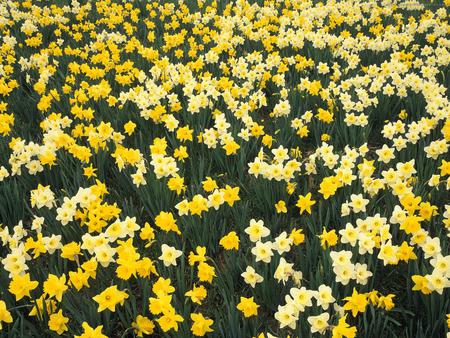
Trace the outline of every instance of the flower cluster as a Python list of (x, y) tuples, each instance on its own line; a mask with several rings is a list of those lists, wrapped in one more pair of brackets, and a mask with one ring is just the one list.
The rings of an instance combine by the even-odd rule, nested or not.
[(151, 1), (7, 0), (0, 3), (0, 331), (7, 337), (59, 336), (92, 337), (197, 336), (226, 337), (292, 337), (323, 336), (337, 338), (364, 336), (450, 337), (449, 291), (450, 285), (450, 157), (450, 52), (449, 1), (381, 1), (239, 0)]

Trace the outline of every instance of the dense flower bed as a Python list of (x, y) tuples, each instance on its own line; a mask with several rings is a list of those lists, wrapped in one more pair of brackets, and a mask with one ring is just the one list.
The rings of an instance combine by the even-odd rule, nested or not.
[(0, 333), (3, 337), (140, 337), (148, 335), (171, 337), (207, 336), (212, 337), (445, 337), (450, 323), (449, 191), (450, 187), (450, 51), (449, 1), (313, 1), (309, 0), (165, 1), (7, 0), (0, 2)]

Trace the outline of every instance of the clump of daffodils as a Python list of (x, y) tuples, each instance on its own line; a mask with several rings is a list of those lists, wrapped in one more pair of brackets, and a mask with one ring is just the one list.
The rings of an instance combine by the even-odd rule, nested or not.
[[(450, 319), (444, 304), (450, 285), (450, 207), (448, 200), (450, 185), (450, 107), (448, 82), (450, 58), (448, 0), (428, 6), (418, 2), (314, 1), (175, 1), (30, 1), (7, 0), (0, 3), (0, 329), (5, 336), (38, 334), (81, 337), (136, 336), (183, 336), (294, 337), (308, 333), (325, 336), (354, 338), (369, 327), (372, 332), (402, 331), (405, 336), (421, 329), (425, 335), (449, 335)], [(406, 318), (389, 320), (394, 307)]]

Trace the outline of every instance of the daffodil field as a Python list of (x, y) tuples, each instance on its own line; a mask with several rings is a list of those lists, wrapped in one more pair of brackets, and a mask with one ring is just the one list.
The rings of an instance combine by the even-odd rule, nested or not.
[(116, 0), (0, 0), (0, 337), (75, 337), (84, 338), (169, 337), (289, 338), (319, 337), (342, 338), (366, 337), (431, 338), (450, 337), (450, 23), (450, 1), (350, 0), (184, 0), (171, 1)]

